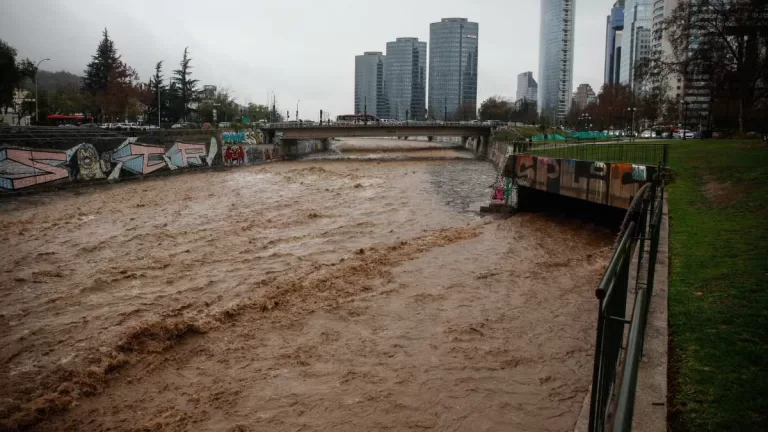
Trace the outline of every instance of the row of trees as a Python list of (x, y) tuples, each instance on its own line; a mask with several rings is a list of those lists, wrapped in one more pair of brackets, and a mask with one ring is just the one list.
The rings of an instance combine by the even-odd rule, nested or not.
[[(166, 80), (163, 70), (163, 62), (157, 62), (154, 73), (147, 82), (142, 82), (137, 72), (123, 60), (106, 29), (95, 53), (86, 67), (83, 78), (64, 72), (53, 73), (41, 71), (38, 78), (46, 78), (46, 83), (40, 87), (38, 99), (41, 120), (49, 114), (90, 114), (99, 122), (135, 121), (142, 120), (148, 123), (172, 123), (180, 121), (213, 122), (215, 109), (218, 121), (239, 121), (244, 115), (253, 120), (270, 119), (281, 120), (282, 116), (265, 105), (251, 104), (241, 108), (227, 90), (221, 90), (212, 95), (198, 89), (199, 81), (192, 76), (192, 58), (187, 47), (184, 51), (179, 66), (171, 72), (170, 79)], [(0, 40), (0, 110), (7, 112), (11, 108), (20, 118), (34, 113), (34, 79), (38, 74), (36, 65), (27, 59), (17, 62), (15, 49)], [(30, 94), (16, 103), (14, 97), (15, 90), (27, 90)]]
[(537, 103), (525, 99), (518, 103), (512, 102), (500, 96), (492, 96), (481, 103), (478, 112), (480, 119), (484, 121), (494, 120), (506, 122), (519, 122), (527, 124), (535, 124), (539, 119), (537, 111)]
[(0, 40), (0, 111), (7, 115), (9, 109), (13, 109), (16, 113), (31, 112), (31, 108), (30, 104), (22, 99), (17, 100), (15, 93), (25, 79), (34, 77), (37, 71), (37, 66), (28, 59), (25, 59), (17, 63), (16, 59), (17, 51), (12, 47), (2, 40)]

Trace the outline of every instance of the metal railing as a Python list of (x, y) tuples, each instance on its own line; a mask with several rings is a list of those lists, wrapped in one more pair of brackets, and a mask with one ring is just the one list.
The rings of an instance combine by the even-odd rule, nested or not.
[[(664, 189), (663, 176), (658, 174), (653, 181), (643, 186), (628, 209), (620, 235), (610, 263), (596, 291), (596, 295), (599, 300), (598, 317), (590, 407), (589, 431), (627, 431), (631, 429), (638, 373), (650, 303), (652, 297), (662, 218)], [(631, 313), (627, 319), (628, 301), (633, 278), (635, 291)], [(630, 272), (635, 251), (637, 251), (636, 272)]]
[(540, 143), (516, 140), (507, 144), (514, 146), (514, 154), (524, 153), (536, 156), (544, 156), (560, 158), (613, 163), (631, 163), (641, 165), (660, 165), (664, 167), (668, 166), (669, 150), (669, 144), (663, 143), (624, 142), (589, 143), (563, 142)]
[(431, 127), (436, 128), (455, 127), (468, 128), (489, 129), (492, 127), (486, 124), (473, 122), (431, 122), (421, 121), (383, 122), (371, 121), (367, 123), (334, 122), (321, 124), (317, 123), (297, 123), (293, 122), (287, 123), (271, 123), (261, 126), (261, 128), (268, 129), (312, 128), (320, 127), (365, 128), (378, 128), (407, 127), (418, 128)]

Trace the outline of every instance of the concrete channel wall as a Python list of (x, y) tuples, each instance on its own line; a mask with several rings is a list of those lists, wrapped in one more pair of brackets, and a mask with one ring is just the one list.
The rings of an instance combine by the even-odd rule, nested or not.
[(0, 149), (0, 194), (13, 194), (64, 186), (74, 183), (96, 183), (100, 181), (114, 181), (193, 169), (261, 164), (325, 150), (326, 143), (316, 140), (300, 140), (289, 146), (274, 144), (262, 144), (258, 137), (241, 132), (225, 131), (215, 134), (211, 132), (201, 137), (182, 137), (188, 141), (169, 139), (158, 140), (150, 136), (95, 139), (91, 142), (68, 143), (64, 142), (46, 143), (4, 141)]
[(642, 185), (650, 181), (657, 171), (657, 167), (648, 165), (637, 165), (626, 163), (612, 163), (597, 161), (589, 161), (520, 154), (513, 154), (513, 145), (491, 139), (487, 146), (471, 138), (466, 144), (467, 148), (477, 153), (479, 157), (484, 158), (492, 162), (506, 182), (510, 181), (519, 187), (557, 195), (585, 200), (593, 203), (626, 209)]

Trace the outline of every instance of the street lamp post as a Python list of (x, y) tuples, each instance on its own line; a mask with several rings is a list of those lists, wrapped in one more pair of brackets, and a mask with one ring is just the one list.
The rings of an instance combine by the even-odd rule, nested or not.
[(35, 73), (35, 120), (36, 124), (39, 124), (39, 117), (38, 96), (37, 72), (41, 63), (45, 61), (49, 61), (51, 59), (47, 58), (46, 58), (39, 61), (36, 66)]
[(160, 81), (156, 82), (156, 83), (158, 95), (157, 94), (158, 100), (158, 130), (161, 129), (161, 94), (160, 96), (161, 85)]
[(691, 102), (683, 100), (682, 104), (684, 107), (683, 112), (682, 139), (686, 141), (686, 125), (687, 109), (690, 103)]
[(364, 123), (367, 127), (368, 118), (367, 115), (367, 95), (365, 95), (364, 98)]
[(297, 100), (296, 111), (295, 121), (299, 122), (299, 104), (300, 100)]
[(273, 90), (271, 91), (272, 95), (272, 108), (270, 116), (272, 122), (276, 122), (277, 120), (276, 105), (276, 96), (274, 91)]
[(630, 135), (630, 141), (634, 141), (634, 123), (636, 108), (634, 107), (629, 107), (627, 110), (631, 112), (631, 116)]

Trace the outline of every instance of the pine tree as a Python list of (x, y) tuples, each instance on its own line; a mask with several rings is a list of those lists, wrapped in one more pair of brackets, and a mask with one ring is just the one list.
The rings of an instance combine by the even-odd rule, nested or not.
[(85, 74), (83, 90), (93, 96), (100, 92), (106, 91), (109, 81), (110, 74), (120, 62), (120, 57), (118, 54), (113, 42), (109, 37), (106, 27), (103, 32), (103, 38), (99, 44), (96, 54), (92, 56), (92, 60), (88, 65)]
[(196, 93), (196, 87), (198, 80), (191, 79), (191, 72), (192, 66), (190, 66), (191, 59), (188, 55), (188, 47), (186, 47), (184, 51), (183, 58), (180, 64), (180, 69), (174, 70), (174, 83), (177, 84), (178, 93), (180, 100), (181, 109), (180, 114), (184, 121), (186, 121), (189, 110), (189, 104), (193, 99)]
[(167, 100), (168, 96), (166, 86), (163, 84), (164, 78), (162, 74), (162, 60), (156, 64), (156, 70), (154, 76), (150, 78), (149, 87), (151, 89), (152, 97), (147, 114), (151, 123), (157, 119), (158, 109), (158, 101), (163, 107), (168, 103), (160, 101), (160, 98)]

